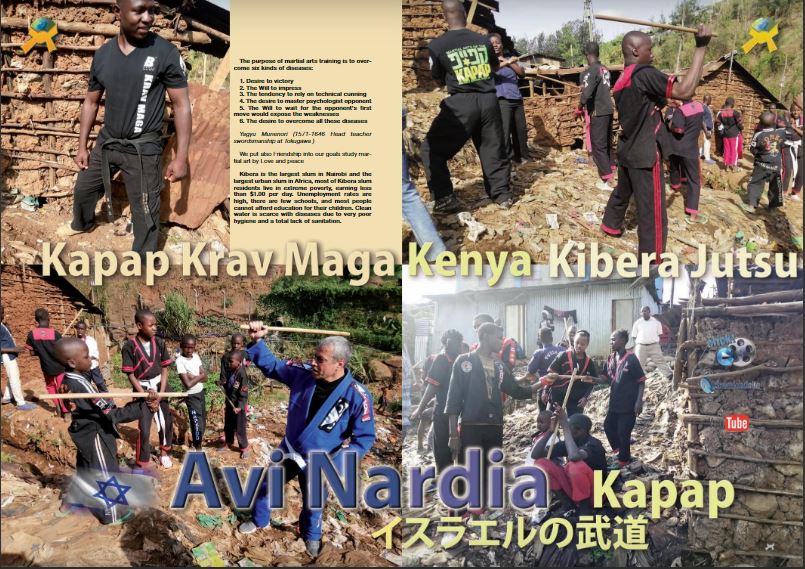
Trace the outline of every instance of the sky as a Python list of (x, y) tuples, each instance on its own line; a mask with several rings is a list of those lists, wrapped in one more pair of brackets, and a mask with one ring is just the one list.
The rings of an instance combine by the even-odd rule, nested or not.
[(436, 275), (430, 276), (426, 276), (421, 273), (416, 276), (409, 276), (408, 271), (408, 267), (406, 264), (403, 271), (403, 304), (416, 304), (428, 301), (423, 295), (444, 294), (455, 293), (455, 278), (443, 277)]
[[(566, 21), (583, 18), (584, 0), (499, 0), (500, 11), (494, 14), (496, 23), (507, 31), (509, 37), (535, 37), (542, 31), (547, 35), (559, 29)], [(593, 13), (602, 13), (646, 20), (658, 19), (663, 14), (667, 16), (672, 12), (677, 4), (676, 0), (661, 1), (653, 0), (592, 0)], [(635, 25), (596, 20), (596, 29), (602, 34), (605, 41), (612, 39), (618, 35), (634, 29)], [(700, 0), (701, 5), (711, 5), (715, 0)]]

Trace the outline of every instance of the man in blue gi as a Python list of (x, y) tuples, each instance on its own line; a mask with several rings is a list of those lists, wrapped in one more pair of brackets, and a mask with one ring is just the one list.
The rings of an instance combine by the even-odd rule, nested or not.
[[(343, 474), (345, 452), (356, 452), (361, 459), (374, 444), (376, 438), (372, 398), (365, 386), (356, 380), (347, 367), (353, 349), (347, 339), (337, 336), (326, 337), (318, 344), (312, 364), (300, 364), (278, 360), (261, 338), (267, 333), (261, 322), (251, 322), (249, 334), (251, 341), (247, 349), (252, 364), (266, 376), (279, 381), (290, 388), (286, 433), (279, 448), (286, 454), (282, 463), (286, 482), (298, 477), (303, 500), (299, 523), (300, 532), (310, 556), (316, 557), (320, 550), (322, 511), (310, 509), (307, 465), (309, 452), (324, 451), (329, 453), (337, 470)], [(245, 535), (270, 525), (270, 510), (266, 478), (255, 500), (251, 521), (241, 524), (239, 531)]]

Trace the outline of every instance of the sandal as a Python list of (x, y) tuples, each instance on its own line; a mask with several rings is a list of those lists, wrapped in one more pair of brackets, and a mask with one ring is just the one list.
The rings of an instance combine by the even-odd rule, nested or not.
[(700, 213), (694, 219), (689, 215), (685, 214), (685, 222), (689, 224), (706, 224), (709, 220), (706, 214)]

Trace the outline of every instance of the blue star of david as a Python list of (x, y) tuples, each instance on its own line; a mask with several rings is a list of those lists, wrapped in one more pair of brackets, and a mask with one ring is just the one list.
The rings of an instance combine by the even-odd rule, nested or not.
[[(124, 505), (129, 505), (125, 498), (125, 494), (133, 487), (123, 485), (117, 481), (116, 477), (113, 476), (105, 482), (95, 480), (100, 490), (92, 496), (103, 500), (107, 507), (111, 507), (117, 504)], [(117, 490), (117, 495), (113, 499), (107, 495), (107, 491), (110, 487)]]

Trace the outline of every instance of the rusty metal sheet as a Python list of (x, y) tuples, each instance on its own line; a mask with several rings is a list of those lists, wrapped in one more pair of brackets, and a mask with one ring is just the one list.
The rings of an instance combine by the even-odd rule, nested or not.
[[(229, 167), (229, 91), (214, 92), (201, 85), (191, 84), (189, 90), (192, 107), (193, 128), (189, 154), (189, 174), (185, 179), (174, 183), (166, 182), (162, 194), (161, 219), (192, 229), (198, 228), (223, 201), (229, 197), (230, 178)], [(175, 137), (170, 140), (165, 150), (164, 161), (165, 167), (174, 156)]]

